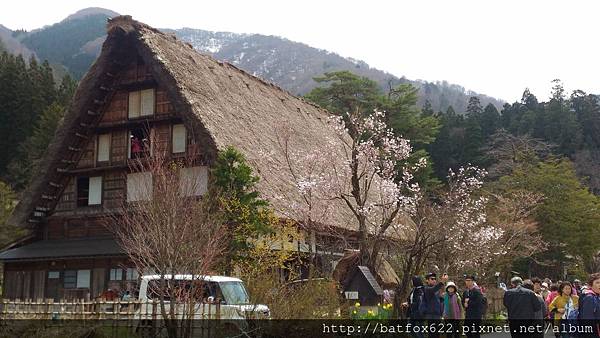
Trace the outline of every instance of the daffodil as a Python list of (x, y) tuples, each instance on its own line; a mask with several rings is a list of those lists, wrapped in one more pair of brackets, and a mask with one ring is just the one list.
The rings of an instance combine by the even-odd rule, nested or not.
[(360, 303), (358, 302), (356, 302), (355, 305), (355, 307), (360, 307)]

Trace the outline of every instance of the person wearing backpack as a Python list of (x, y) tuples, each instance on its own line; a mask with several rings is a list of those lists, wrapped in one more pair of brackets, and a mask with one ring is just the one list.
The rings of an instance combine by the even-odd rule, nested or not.
[(412, 281), (413, 287), (410, 293), (406, 303), (403, 304), (403, 306), (407, 307), (407, 315), (409, 324), (413, 327), (419, 327), (411, 332), (411, 336), (418, 338), (423, 338), (424, 336), (421, 329), (424, 325), (423, 315), (420, 311), (424, 291), (423, 288), (423, 282), (420, 276), (413, 276)]
[(588, 327), (592, 327), (592, 332), (580, 336), (589, 337), (600, 337), (600, 273), (595, 273), (590, 276), (588, 284), (589, 288), (585, 291), (585, 295), (582, 295), (579, 306), (579, 325), (584, 325)]
[(463, 305), (465, 309), (465, 319), (464, 326), (472, 328), (466, 334), (467, 337), (479, 337), (478, 328), (480, 327), (485, 308), (487, 305), (487, 300), (485, 299), (481, 290), (476, 284), (476, 276), (472, 274), (467, 274), (465, 277), (465, 283), (466, 289), (463, 294)]

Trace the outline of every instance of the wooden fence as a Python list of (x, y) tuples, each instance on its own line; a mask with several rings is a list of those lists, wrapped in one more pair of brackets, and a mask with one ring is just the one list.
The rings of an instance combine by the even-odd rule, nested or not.
[[(23, 300), (12, 300), (2, 299), (0, 303), (0, 320), (22, 319), (29, 320), (126, 320), (152, 320), (161, 319), (161, 304), (156, 300), (141, 301), (137, 300), (126, 301), (120, 300), (111, 301), (102, 299), (96, 300), (86, 300), (82, 299), (53, 301), (53, 299)], [(208, 319), (220, 319), (220, 303), (211, 303), (195, 304), (193, 318), (190, 314), (188, 304), (178, 304), (174, 308), (175, 315), (181, 318)]]

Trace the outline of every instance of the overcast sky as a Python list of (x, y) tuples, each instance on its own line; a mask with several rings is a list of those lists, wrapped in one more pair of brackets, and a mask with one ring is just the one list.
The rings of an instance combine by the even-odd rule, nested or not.
[(160, 28), (176, 28), (187, 27), (218, 31), (275, 35), (365, 61), (371, 66), (409, 79), (446, 80), (472, 90), (509, 101), (518, 100), (526, 86), (542, 100), (548, 97), (552, 79), (561, 78), (567, 90), (580, 89), (592, 93), (600, 93), (600, 2), (579, 0), (559, 1), (508, 0), (462, 1), (443, 0), (385, 1), (374, 0), (352, 1), (315, 0), (277, 1), (240, 0), (216, 1), (184, 1), (88, 0), (68, 1), (54, 0), (35, 3), (28, 1), (11, 1), (3, 4), (0, 14), (0, 23), (12, 29), (23, 28), (29, 30), (57, 22), (80, 9), (87, 7), (100, 7), (107, 8)]

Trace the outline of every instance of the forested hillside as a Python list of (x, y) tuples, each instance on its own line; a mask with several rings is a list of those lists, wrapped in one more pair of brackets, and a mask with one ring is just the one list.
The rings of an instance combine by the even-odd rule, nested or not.
[(493, 104), (482, 105), (478, 97), (470, 97), (466, 111), (457, 111), (451, 106), (445, 111), (436, 111), (427, 102), (421, 110), (416, 105), (418, 89), (408, 84), (398, 86), (387, 92), (381, 91), (375, 81), (346, 72), (327, 73), (316, 79), (321, 85), (306, 95), (308, 99), (340, 115), (349, 111), (370, 112), (374, 109), (385, 111), (388, 124), (398, 133), (409, 139), (416, 151), (415, 157), (428, 157), (428, 165), (418, 178), (426, 193), (435, 196), (441, 182), (447, 181), (450, 169), (455, 173), (472, 164), (488, 171), (485, 190), (500, 203), (510, 202), (516, 209), (518, 205), (529, 205), (524, 212), (531, 217), (522, 230), (540, 234), (546, 246), (527, 249), (538, 252), (533, 258), (515, 262), (514, 268), (523, 270), (556, 268), (568, 261), (582, 262), (582, 267), (591, 271), (598, 268), (598, 260), (591, 259), (600, 251), (600, 199), (598, 195), (600, 191), (600, 102), (597, 96), (577, 90), (567, 94), (560, 80), (555, 80), (550, 100), (541, 103), (528, 89), (524, 91), (522, 99), (518, 102), (505, 104), (499, 112)]

